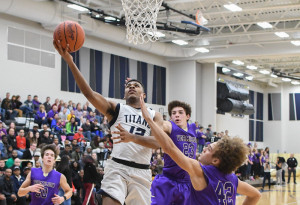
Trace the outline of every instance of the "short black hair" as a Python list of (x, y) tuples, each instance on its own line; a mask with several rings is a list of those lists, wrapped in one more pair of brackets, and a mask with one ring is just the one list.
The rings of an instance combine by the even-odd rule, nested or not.
[(144, 86), (142, 82), (136, 79), (132, 79), (128, 81), (127, 81), (126, 85), (131, 82), (137, 82), (142, 85), (142, 86), (144, 90)]

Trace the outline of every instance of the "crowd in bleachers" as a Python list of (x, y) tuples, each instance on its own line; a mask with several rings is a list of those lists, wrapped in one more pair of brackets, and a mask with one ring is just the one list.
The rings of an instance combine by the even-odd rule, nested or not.
[[(71, 101), (65, 102), (62, 100), (56, 99), (54, 103), (50, 105), (50, 97), (47, 97), (45, 102), (41, 103), (36, 95), (32, 98), (29, 94), (26, 100), (22, 103), (19, 96), (12, 96), (10, 99), (10, 93), (6, 93), (6, 97), (1, 101), (0, 120), (0, 203), (4, 201), (8, 204), (24, 204), (30, 200), (30, 196), (23, 197), (19, 198), (16, 193), (32, 167), (42, 167), (41, 152), (41, 148), (46, 144), (55, 144), (59, 155), (56, 166), (60, 164), (60, 160), (66, 157), (70, 160), (69, 166), (72, 172), (70, 179), (70, 186), (73, 187), (73, 196), (75, 203), (82, 204), (85, 197), (83, 185), (84, 171), (83, 172), (84, 164), (83, 157), (89, 155), (94, 159), (94, 163), (100, 176), (103, 175), (103, 170), (106, 160), (109, 156), (113, 147), (111, 136), (107, 119), (96, 110), (91, 109), (88, 102), (82, 106), (80, 102), (76, 104)], [(20, 125), (16, 122), (17, 117), (22, 117), (29, 121), (29, 123)], [(101, 181), (101, 176), (97, 184), (97, 191), (100, 189)], [(33, 126), (29, 126), (32, 119)]]

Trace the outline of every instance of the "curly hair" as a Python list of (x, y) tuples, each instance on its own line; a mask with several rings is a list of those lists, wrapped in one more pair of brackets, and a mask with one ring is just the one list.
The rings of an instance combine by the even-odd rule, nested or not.
[(45, 151), (48, 150), (52, 150), (53, 151), (55, 155), (55, 159), (56, 159), (58, 154), (57, 151), (56, 146), (53, 144), (50, 144), (43, 146), (41, 152), (41, 156), (43, 159)]
[(213, 157), (217, 158), (221, 161), (218, 167), (223, 173), (227, 174), (231, 173), (237, 169), (246, 159), (249, 151), (248, 147), (246, 146), (241, 138), (237, 137), (229, 138), (231, 137), (223, 137), (222, 139), (217, 142), (215, 153), (214, 152)]
[(178, 107), (180, 107), (184, 109), (186, 114), (187, 115), (191, 116), (191, 106), (188, 104), (184, 102), (178, 101), (174, 100), (176, 101), (171, 101), (168, 105), (168, 110), (169, 116), (171, 116), (173, 108)]

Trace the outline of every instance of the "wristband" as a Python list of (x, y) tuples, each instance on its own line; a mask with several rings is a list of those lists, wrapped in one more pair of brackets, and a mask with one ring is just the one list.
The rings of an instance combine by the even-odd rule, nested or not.
[(63, 196), (65, 202), (67, 200), (66, 196)]

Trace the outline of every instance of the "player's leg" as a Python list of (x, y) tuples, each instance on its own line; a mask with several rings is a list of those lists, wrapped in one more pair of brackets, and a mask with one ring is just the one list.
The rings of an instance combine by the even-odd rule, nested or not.
[(109, 159), (108, 161), (107, 159), (106, 165), (104, 171), (104, 177), (101, 183), (101, 189), (100, 193), (102, 194), (103, 200), (102, 204), (105, 205), (115, 205), (124, 204), (126, 195), (127, 195), (127, 185), (126, 178), (128, 178), (128, 174), (125, 166), (117, 163)]
[(125, 201), (125, 204), (134, 205), (139, 205), (141, 204), (146, 205), (150, 205), (151, 203), (151, 194), (150, 190), (152, 178), (150, 169), (129, 168), (128, 173), (129, 171), (128, 187), (128, 194)]

